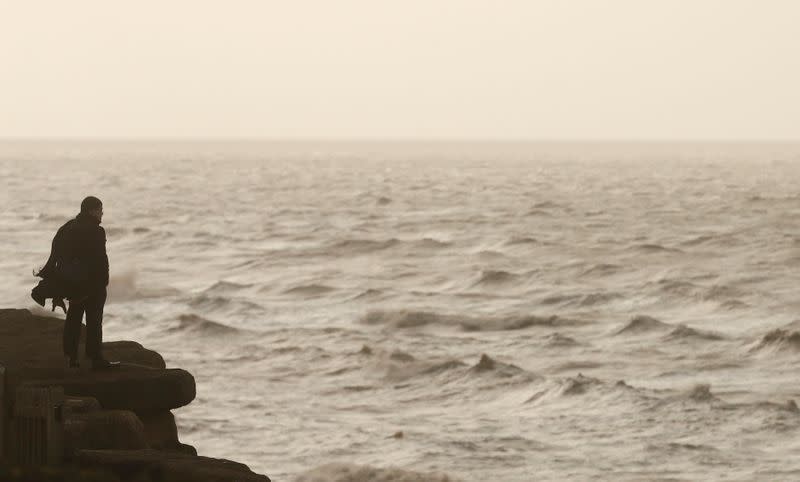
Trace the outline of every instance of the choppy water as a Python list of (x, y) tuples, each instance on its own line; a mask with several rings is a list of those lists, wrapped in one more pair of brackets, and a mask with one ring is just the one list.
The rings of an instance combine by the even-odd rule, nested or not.
[(103, 198), (112, 278), (105, 322), (105, 339), (135, 339), (196, 376), (197, 401), (177, 411), (181, 440), (196, 446), (201, 454), (236, 459), (278, 480), (637, 480), (790, 480), (800, 478), (797, 364), (800, 357), (800, 145), (523, 145), (60, 143), (0, 143), (0, 268), (0, 307), (31, 307), (32, 268), (45, 263), (52, 235), (89, 193)]

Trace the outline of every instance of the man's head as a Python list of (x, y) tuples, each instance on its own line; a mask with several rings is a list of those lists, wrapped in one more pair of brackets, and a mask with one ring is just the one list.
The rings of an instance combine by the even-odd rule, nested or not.
[(96, 197), (92, 196), (88, 196), (82, 201), (81, 206), (81, 212), (96, 218), (98, 221), (102, 221), (103, 210), (103, 206), (101, 201)]

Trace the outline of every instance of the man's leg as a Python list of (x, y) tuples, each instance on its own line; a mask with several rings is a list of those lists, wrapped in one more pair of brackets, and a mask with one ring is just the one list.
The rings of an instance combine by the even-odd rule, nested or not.
[(81, 323), (84, 313), (85, 305), (85, 301), (74, 302), (70, 300), (63, 331), (63, 349), (65, 356), (69, 356), (71, 364), (77, 363), (78, 357), (78, 352), (81, 330)]
[(105, 287), (89, 295), (86, 304), (86, 320), (87, 330), (86, 351), (87, 357), (93, 360), (100, 360), (103, 358), (102, 353), (102, 322), (104, 306), (107, 295)]

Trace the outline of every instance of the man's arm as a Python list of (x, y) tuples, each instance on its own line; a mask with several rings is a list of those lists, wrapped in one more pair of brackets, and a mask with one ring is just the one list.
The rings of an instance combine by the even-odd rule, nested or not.
[(103, 227), (98, 227), (92, 251), (93, 255), (93, 262), (98, 283), (104, 287), (108, 285), (109, 281), (109, 263), (106, 248), (106, 235)]

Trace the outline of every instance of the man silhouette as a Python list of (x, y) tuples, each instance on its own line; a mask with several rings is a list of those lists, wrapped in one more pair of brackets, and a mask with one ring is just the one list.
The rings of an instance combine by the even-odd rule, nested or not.
[(104, 306), (107, 294), (106, 288), (109, 280), (109, 265), (106, 249), (106, 238), (105, 231), (101, 226), (103, 211), (102, 202), (92, 195), (82, 200), (80, 213), (60, 228), (53, 242), (55, 253), (51, 254), (58, 265), (61, 276), (70, 285), (69, 303), (63, 333), (63, 348), (69, 367), (75, 368), (79, 367), (78, 351), (81, 331), (81, 324), (84, 313), (86, 314), (86, 355), (91, 361), (91, 369), (106, 369), (116, 365), (102, 358), (102, 322)]

